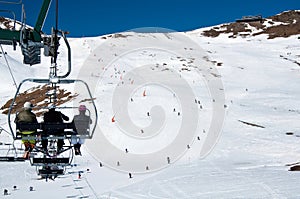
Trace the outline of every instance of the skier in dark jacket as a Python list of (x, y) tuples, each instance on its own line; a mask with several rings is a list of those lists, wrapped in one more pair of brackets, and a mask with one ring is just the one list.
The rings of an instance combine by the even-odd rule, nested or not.
[[(68, 121), (69, 119), (70, 118), (59, 111), (56, 111), (54, 107), (52, 105), (49, 110), (48, 112), (44, 113), (44, 123), (62, 123), (65, 121), (63, 120)], [(62, 139), (58, 139), (57, 144), (57, 151), (60, 152), (64, 144), (64, 140)], [(64, 133), (63, 129), (62, 131), (49, 131), (45, 133), (49, 134), (54, 135), (52, 134), (59, 135), (63, 135)], [(42, 139), (42, 146), (45, 151), (47, 151), (48, 140), (46, 139)]]
[[(17, 125), (21, 123), (37, 123), (36, 115), (32, 112), (33, 105), (29, 102), (25, 102), (24, 105), (23, 110), (16, 114), (15, 122)], [(22, 143), (23, 143), (25, 147), (25, 151), (23, 157), (23, 158), (28, 159), (31, 151), (32, 151), (35, 146), (35, 139), (22, 139)], [(31, 134), (35, 133), (35, 131), (31, 131), (24, 129), (19, 129), (21, 134), (22, 134), (22, 138), (26, 138), (27, 136), (31, 136)]]
[(75, 115), (72, 122), (73, 122), (75, 129), (76, 132), (79, 137), (75, 136), (72, 137), (71, 143), (74, 145), (75, 155), (81, 155), (80, 146), (84, 143), (84, 139), (79, 136), (84, 136), (88, 134), (89, 126), (92, 122), (92, 121), (89, 116), (85, 114), (87, 109), (85, 105), (80, 105), (78, 109), (79, 113), (79, 115)]

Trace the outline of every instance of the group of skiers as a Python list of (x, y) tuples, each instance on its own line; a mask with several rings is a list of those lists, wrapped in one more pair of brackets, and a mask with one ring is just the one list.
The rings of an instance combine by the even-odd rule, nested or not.
[[(74, 116), (72, 123), (74, 126), (74, 134), (86, 134), (90, 124), (93, 123), (89, 116), (85, 114), (87, 109), (85, 105), (80, 105), (78, 109), (79, 114)], [(15, 123), (37, 123), (36, 115), (32, 112), (33, 104), (30, 102), (25, 102), (22, 111), (18, 112), (15, 119)], [(54, 123), (59, 124), (65, 121), (69, 121), (69, 117), (65, 115), (59, 111), (55, 110), (55, 106), (51, 106), (48, 111), (43, 115), (44, 123)], [(22, 141), (25, 147), (25, 151), (23, 157), (28, 160), (30, 154), (34, 148), (36, 143), (36, 139), (26, 139), (26, 137), (31, 135), (36, 131), (24, 130), (22, 128), (21, 133), (23, 138)], [(75, 152), (75, 155), (81, 155), (80, 147), (84, 143), (84, 139), (76, 136), (71, 136), (71, 144), (73, 144)], [(48, 142), (47, 138), (42, 133), (42, 148), (45, 153), (47, 152)], [(64, 143), (64, 139), (58, 139), (57, 144), (57, 153), (62, 151)], [(58, 132), (55, 130), (47, 130), (51, 132), (45, 132), (48, 134), (63, 135), (63, 130)]]

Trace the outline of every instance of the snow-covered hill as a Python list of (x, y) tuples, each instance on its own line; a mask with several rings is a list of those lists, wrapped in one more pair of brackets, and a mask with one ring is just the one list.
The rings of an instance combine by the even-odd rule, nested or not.
[[(215, 37), (205, 37), (205, 31), (216, 28), (211, 27), (184, 33), (145, 33), (129, 32), (90, 38), (70, 38), (73, 67), (71, 77), (85, 80), (91, 88), (97, 104), (99, 117), (98, 127), (93, 139), (87, 141), (83, 148), (83, 155), (74, 159), (73, 166), (68, 168), (65, 175), (58, 178), (54, 181), (37, 180), (36, 170), (28, 162), (0, 163), (0, 191), (6, 189), (10, 192), (8, 196), (0, 195), (5, 198), (161, 198), (298, 198), (300, 194), (298, 183), (299, 173), (289, 171), (287, 164), (299, 161), (299, 127), (298, 123), (300, 108), (297, 103), (300, 96), (298, 90), (300, 71), (299, 65), (300, 51), (299, 34), (292, 34), (287, 37), (278, 37), (268, 40), (269, 34), (231, 36), (231, 32), (224, 32)], [(43, 57), (42, 64), (24, 67), (20, 50), (13, 51), (11, 46), (3, 46), (12, 73), (17, 83), (28, 77), (47, 77), (47, 71), (50, 64), (49, 59)], [(3, 54), (0, 54), (1, 81), (0, 98), (0, 106), (4, 105), (14, 95), (15, 89)], [(66, 64), (66, 49), (61, 45), (59, 63), (62, 72)], [(0, 135), (1, 143), (10, 143), (11, 139), (8, 133), (2, 131)], [(0, 126), (8, 131), (6, 115), (0, 114)], [(1, 154), (5, 154), (10, 145), (1, 145)], [(279, 25), (269, 18), (264, 23)], [(298, 19), (290, 20), (292, 24), (299, 24)], [(133, 173), (133, 178), (129, 178), (128, 172)], [(248, 28), (257, 34), (257, 29)], [(29, 191), (29, 187), (33, 187), (33, 191)], [(249, 23), (242, 26), (250, 27)], [(81, 177), (77, 178), (80, 171)]]

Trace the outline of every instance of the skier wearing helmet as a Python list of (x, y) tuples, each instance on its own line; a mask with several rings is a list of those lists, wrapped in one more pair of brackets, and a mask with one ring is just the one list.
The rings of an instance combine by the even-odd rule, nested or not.
[(74, 146), (75, 151), (75, 155), (81, 155), (80, 146), (84, 143), (84, 139), (81, 138), (80, 135), (85, 135), (88, 133), (89, 127), (89, 126), (92, 122), (92, 119), (91, 121), (90, 116), (86, 115), (86, 111), (87, 109), (85, 105), (80, 105), (78, 109), (79, 113), (79, 114), (74, 116), (73, 121), (73, 122), (75, 129), (76, 132), (79, 137), (75, 136), (72, 137), (72, 143)]
[[(17, 125), (21, 123), (37, 123), (36, 115), (32, 112), (33, 105), (29, 102), (25, 102), (23, 108), (23, 110), (16, 114), (15, 122)], [(22, 143), (23, 143), (25, 147), (25, 151), (23, 157), (23, 158), (28, 159), (31, 151), (32, 151), (35, 145), (35, 139), (22, 139)], [(34, 131), (29, 131), (25, 129), (20, 129), (20, 133), (22, 134), (22, 138), (24, 138), (31, 135), (32, 134), (36, 132)]]

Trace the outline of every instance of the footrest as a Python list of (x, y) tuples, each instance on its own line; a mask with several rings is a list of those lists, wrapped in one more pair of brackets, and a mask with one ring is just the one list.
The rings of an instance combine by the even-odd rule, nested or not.
[(33, 158), (32, 161), (32, 165), (35, 166), (52, 165), (65, 166), (70, 164), (69, 159), (70, 158)]
[(11, 162), (20, 161), (24, 161), (26, 160), (22, 157), (9, 157), (5, 156), (3, 157), (0, 156), (0, 161), (3, 162)]
[(62, 169), (41, 169), (38, 171), (38, 175), (45, 176), (59, 175), (63, 175), (64, 174), (64, 170)]

